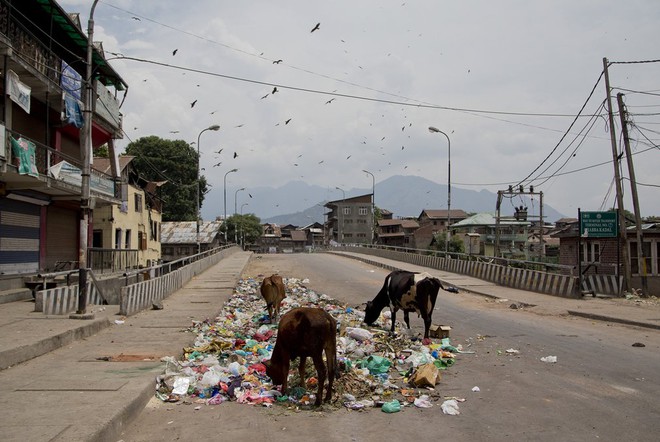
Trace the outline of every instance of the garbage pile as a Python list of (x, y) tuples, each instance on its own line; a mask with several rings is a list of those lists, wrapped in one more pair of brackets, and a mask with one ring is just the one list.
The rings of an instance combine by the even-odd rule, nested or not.
[[(300, 387), (297, 360), (292, 362), (288, 392), (280, 392), (266, 375), (263, 361), (269, 359), (275, 344), (278, 324), (269, 321), (265, 303), (259, 290), (262, 277), (241, 279), (232, 296), (225, 304), (220, 314), (213, 320), (195, 321), (187, 330), (196, 334), (194, 345), (184, 349), (184, 357), (182, 361), (171, 357), (162, 358), (166, 365), (164, 374), (158, 376), (156, 396), (166, 402), (192, 402), (212, 405), (230, 401), (246, 404), (270, 406), (278, 404), (299, 408), (310, 407), (314, 403), (317, 381), (313, 364), (307, 363), (304, 388)], [(453, 365), (462, 348), (452, 346), (447, 337), (436, 343), (410, 335), (408, 329), (397, 329), (394, 336), (385, 331), (391, 328), (390, 311), (385, 309), (373, 328), (363, 325), (364, 312), (307, 288), (308, 281), (295, 278), (284, 278), (287, 297), (282, 301), (281, 314), (295, 307), (315, 307), (324, 309), (338, 321), (337, 357), (340, 376), (335, 382), (331, 406), (359, 410), (379, 407), (386, 412), (395, 412), (406, 406), (431, 407), (439, 395), (432, 387), (440, 381), (440, 373)]]

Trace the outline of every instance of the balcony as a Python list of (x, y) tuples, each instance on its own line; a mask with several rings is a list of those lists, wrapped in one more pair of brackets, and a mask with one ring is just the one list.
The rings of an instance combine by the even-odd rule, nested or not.
[[(61, 96), (63, 92), (61, 85), (63, 68), (66, 64), (58, 55), (47, 47), (24, 26), (9, 14), (9, 6), (3, 2), (0, 6), (0, 54), (8, 54), (6, 70), (10, 70), (16, 73), (22, 82), (31, 88), (31, 97), (47, 104), (59, 113), (63, 111), (63, 100), (52, 98)], [(100, 81), (95, 81), (96, 100), (93, 107), (95, 123), (101, 123), (116, 138), (122, 138), (122, 116), (119, 110), (119, 102), (110, 90)], [(72, 81), (79, 81), (78, 89), (82, 89), (82, 77), (77, 74), (85, 71), (85, 64), (79, 61), (71, 64), (76, 66), (67, 72), (77, 75)], [(52, 47), (59, 47), (57, 41)]]
[[(34, 190), (59, 199), (79, 199), (81, 193), (82, 173), (82, 165), (79, 159), (71, 157), (45, 145), (22, 137), (24, 141), (29, 141), (34, 148), (34, 154), (19, 158), (12, 147), (12, 138), (16, 139), (21, 138), (21, 134), (6, 129), (6, 135), (0, 148), (0, 159), (4, 150), (6, 162), (4, 166), (0, 167), (0, 181), (5, 182), (7, 192), (19, 190)], [(120, 204), (120, 187), (111, 176), (92, 168), (90, 178), (90, 192), (92, 197), (96, 199), (97, 205), (112, 204)], [(22, 165), (21, 160), (30, 162)]]

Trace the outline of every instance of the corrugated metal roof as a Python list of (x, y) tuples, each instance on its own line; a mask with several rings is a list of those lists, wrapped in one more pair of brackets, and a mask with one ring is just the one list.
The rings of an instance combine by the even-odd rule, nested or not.
[[(193, 221), (183, 221), (181, 222), (163, 222), (161, 225), (161, 244), (197, 244), (197, 224)], [(200, 225), (199, 240), (200, 244), (205, 244), (212, 243), (220, 232), (222, 221), (201, 221)]]
[[(470, 217), (458, 222), (451, 225), (452, 228), (456, 228), (474, 226), (496, 226), (496, 219), (494, 215), (490, 213), (479, 213)], [(507, 219), (500, 219), (500, 225), (518, 225), (522, 226), (532, 224), (528, 221), (518, 221)]]

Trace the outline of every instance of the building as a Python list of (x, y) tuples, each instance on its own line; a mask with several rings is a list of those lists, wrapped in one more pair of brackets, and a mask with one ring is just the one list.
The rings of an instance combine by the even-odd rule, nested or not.
[(162, 262), (168, 262), (197, 254), (198, 250), (198, 241), (202, 252), (218, 247), (223, 243), (223, 234), (221, 230), (223, 222), (219, 220), (214, 221), (201, 221), (199, 225), (199, 236), (197, 233), (197, 224), (195, 221), (173, 222), (162, 222), (161, 229), (160, 239), (162, 251)]
[(331, 210), (327, 213), (326, 232), (328, 232), (329, 239), (338, 243), (371, 243), (373, 227), (372, 202), (373, 193), (359, 196), (328, 202), (323, 206)]
[(456, 209), (448, 211), (446, 210), (439, 210), (425, 209), (420, 214), (417, 219), (419, 227), (414, 234), (414, 247), (420, 249), (428, 249), (435, 237), (437, 233), (446, 232), (448, 219), (450, 225), (454, 223), (459, 222), (467, 218), (468, 214), (462, 210)]
[(419, 227), (418, 221), (411, 219), (382, 219), (378, 221), (378, 243), (384, 245), (403, 247), (414, 247), (414, 233)]
[[(2, 111), (0, 129), (0, 274), (40, 272), (57, 269), (62, 263), (73, 263), (76, 267), (82, 253), (81, 244), (92, 244), (93, 214), (88, 222), (82, 222), (83, 158), (81, 128), (83, 124), (82, 103), (86, 68), (87, 40), (77, 16), (68, 14), (53, 0), (23, 0), (0, 3), (0, 53), (2, 57)], [(122, 116), (119, 110), (118, 95), (128, 87), (106, 60), (100, 43), (93, 46), (91, 90), (93, 106), (91, 113), (92, 150), (106, 145), (114, 158), (114, 139), (122, 138)], [(122, 204), (118, 169), (107, 173), (92, 168), (89, 183), (90, 196), (89, 207), (95, 210)]]
[[(499, 256), (514, 259), (529, 259), (528, 243), (530, 222), (506, 218), (501, 218), (499, 224), (499, 233), (497, 229), (497, 222), (495, 216), (490, 213), (479, 213), (451, 225), (452, 235), (464, 238), (465, 253), (489, 256), (496, 256), (496, 244), (499, 235)], [(478, 251), (476, 246), (478, 243)]]
[[(108, 268), (107, 260), (112, 260), (112, 269), (141, 268), (157, 264), (161, 259), (161, 250), (160, 233), (162, 218), (162, 203), (156, 195), (156, 188), (163, 183), (146, 182), (140, 179), (132, 165), (133, 156), (121, 156), (118, 158), (120, 174), (122, 198), (122, 204), (105, 206), (94, 210), (94, 218), (92, 247), (89, 251), (92, 268)], [(106, 158), (94, 158), (94, 168), (104, 172), (111, 168), (111, 161)]]

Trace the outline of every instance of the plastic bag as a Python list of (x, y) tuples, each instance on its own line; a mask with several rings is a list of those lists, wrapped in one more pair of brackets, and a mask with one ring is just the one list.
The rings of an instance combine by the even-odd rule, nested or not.
[(452, 399), (444, 401), (441, 405), (441, 408), (444, 414), (453, 415), (459, 415), (460, 413), (458, 403), (456, 400)]
[(366, 367), (371, 375), (383, 374), (388, 372), (391, 364), (391, 361), (385, 358), (375, 355), (370, 355), (363, 363), (363, 368)]
[(348, 327), (346, 329), (347, 334), (352, 338), (358, 341), (372, 340), (372, 334), (368, 330), (360, 328)]
[(401, 409), (401, 405), (399, 401), (395, 399), (394, 401), (384, 403), (382, 406), (382, 411), (388, 413), (392, 413), (399, 412)]

